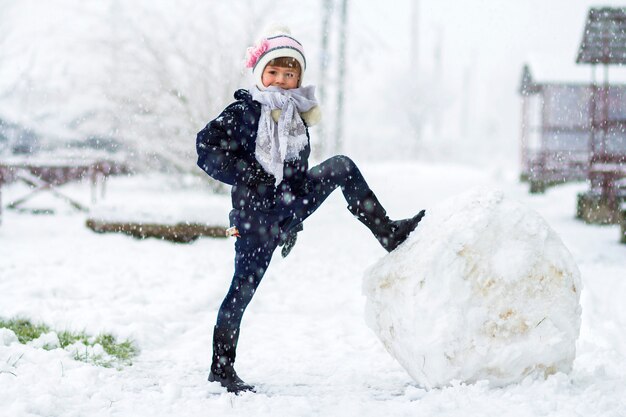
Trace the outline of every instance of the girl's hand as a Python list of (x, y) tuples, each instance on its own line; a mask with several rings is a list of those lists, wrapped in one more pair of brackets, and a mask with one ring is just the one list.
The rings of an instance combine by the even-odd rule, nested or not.
[(241, 237), (237, 228), (233, 226), (225, 230), (225, 235), (228, 237), (232, 236), (239, 237)]

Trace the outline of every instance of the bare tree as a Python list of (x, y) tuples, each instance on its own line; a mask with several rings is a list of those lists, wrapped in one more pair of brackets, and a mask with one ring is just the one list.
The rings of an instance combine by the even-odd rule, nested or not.
[[(114, 73), (122, 74), (115, 84), (104, 86), (110, 101), (109, 105), (112, 113), (124, 118), (120, 128), (125, 137), (132, 137), (142, 151), (144, 162), (150, 166), (171, 168), (180, 171), (189, 171), (195, 164), (195, 152), (190, 140), (203, 125), (209, 115), (216, 115), (223, 103), (227, 102), (239, 79), (221, 74), (238, 74), (239, 57), (234, 55), (233, 50), (242, 51), (245, 39), (220, 39), (218, 33), (222, 22), (217, 5), (205, 6), (186, 0), (180, 9), (166, 10), (157, 8), (146, 2), (132, 4), (118, 19), (123, 19), (123, 48), (119, 44), (119, 39), (108, 44), (113, 61)], [(241, 44), (240, 48), (227, 47), (225, 40)]]
[[(0, 107), (9, 109), (21, 117), (20, 122), (33, 123), (49, 137), (56, 137), (58, 143), (75, 142), (90, 136), (114, 138), (124, 144), (136, 166), (186, 172), (200, 172), (195, 165), (195, 134), (233, 100), (232, 92), (242, 85), (244, 53), (268, 19), (268, 1), (239, 1), (235, 2), (183, 0), (168, 2), (107, 0), (100, 2), (76, 2), (72, 0), (55, 0), (41, 4), (34, 24), (20, 25), (29, 15), (29, 7), (11, 1), (11, 13), (1, 10), (0, 19), (1, 42), (6, 42), (0, 52), (0, 97), (4, 97)], [(280, 12), (270, 15), (276, 19), (289, 12), (289, 8), (279, 8)], [(64, 25), (64, 20), (71, 20), (78, 24)]]

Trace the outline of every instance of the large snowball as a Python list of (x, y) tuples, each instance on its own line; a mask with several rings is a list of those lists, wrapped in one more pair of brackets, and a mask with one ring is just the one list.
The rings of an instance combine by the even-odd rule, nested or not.
[(504, 197), (500, 191), (473, 190), (428, 210), (427, 215), (405, 243), (367, 270), (363, 284), (366, 297), (366, 319), (386, 348), (421, 386), (428, 388), (444, 386), (455, 380), (466, 382), (488, 380), (495, 387), (518, 381), (530, 374), (545, 376), (559, 371), (570, 372), (575, 355), (575, 343), (579, 334), (581, 309), (579, 302), (581, 287), (579, 271), (570, 254), (557, 235), (539, 215), (519, 203)]

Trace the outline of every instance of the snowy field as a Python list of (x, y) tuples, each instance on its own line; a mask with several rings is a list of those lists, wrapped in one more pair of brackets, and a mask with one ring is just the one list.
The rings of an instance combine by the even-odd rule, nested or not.
[[(421, 390), (398, 363), (394, 361), (364, 321), (364, 303), (361, 287), (364, 270), (386, 254), (369, 233), (347, 210), (339, 190), (307, 221), (292, 254), (284, 260), (277, 253), (244, 318), (236, 368), (244, 380), (257, 386), (258, 393), (235, 396), (206, 381), (210, 363), (212, 326), (233, 272), (233, 240), (204, 238), (188, 245), (151, 240), (140, 241), (118, 234), (95, 234), (84, 226), (86, 215), (68, 210), (63, 203), (40, 199), (58, 208), (57, 215), (35, 215), (5, 212), (0, 230), (0, 317), (24, 316), (57, 329), (85, 330), (92, 334), (109, 331), (119, 338), (132, 338), (142, 351), (131, 366), (116, 371), (76, 361), (63, 349), (46, 350), (30, 345), (0, 343), (0, 416), (464, 416), (626, 416), (626, 245), (619, 244), (619, 227), (588, 226), (574, 219), (576, 193), (585, 189), (584, 183), (557, 187), (540, 196), (530, 196), (512, 171), (443, 165), (385, 163), (361, 165), (363, 173), (393, 218), (405, 217), (474, 186), (496, 187), (539, 212), (556, 231), (574, 256), (582, 274), (582, 325), (573, 372), (495, 389), (484, 383), (469, 385), (457, 383), (444, 389)], [(123, 217), (122, 202), (127, 201), (130, 214), (144, 219), (199, 220), (226, 225), (229, 198), (209, 196), (201, 189), (177, 187), (158, 178), (114, 178), (97, 210)], [(86, 203), (89, 199), (89, 186), (85, 184), (63, 188)], [(3, 190), (4, 204), (26, 191), (16, 184)]]

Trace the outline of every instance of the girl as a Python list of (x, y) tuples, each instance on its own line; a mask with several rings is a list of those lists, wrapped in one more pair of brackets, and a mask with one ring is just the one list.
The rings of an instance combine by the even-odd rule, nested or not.
[(198, 165), (210, 176), (232, 186), (231, 234), (237, 237), (235, 244), (235, 270), (230, 288), (219, 310), (213, 336), (213, 355), (209, 381), (217, 381), (230, 392), (253, 391), (253, 387), (243, 382), (233, 369), (242, 316), (267, 269), (275, 249), (282, 245), (282, 256), (286, 257), (296, 241), (297, 232), (302, 231), (302, 222), (316, 210), (334, 189), (340, 187), (348, 204), (348, 210), (369, 229), (384, 248), (390, 252), (405, 240), (424, 215), (423, 210), (412, 218), (398, 221), (391, 220), (352, 160), (345, 156), (335, 156), (308, 170), (310, 149), (308, 127), (318, 122), (320, 113), (312, 86), (301, 87), (306, 65), (303, 46), (283, 27), (262, 38), (254, 47), (248, 48), (247, 67), (251, 68), (256, 85), (248, 90), (238, 90), (234, 96), (236, 100), (197, 134)]

